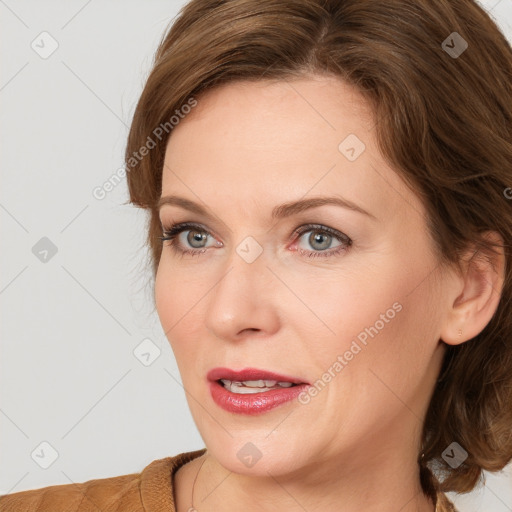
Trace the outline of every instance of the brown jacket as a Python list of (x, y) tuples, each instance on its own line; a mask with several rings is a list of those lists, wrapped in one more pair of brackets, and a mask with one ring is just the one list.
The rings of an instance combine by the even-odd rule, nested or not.
[[(206, 448), (195, 451), (181, 453), (173, 457), (169, 457), (153, 461), (140, 472), (108, 478), (90, 480), (82, 483), (57, 485), (18, 492), (0, 496), (0, 512), (175, 512), (173, 481), (174, 474), (181, 466), (205, 453)], [(439, 494), (436, 512), (458, 512), (444, 494)]]

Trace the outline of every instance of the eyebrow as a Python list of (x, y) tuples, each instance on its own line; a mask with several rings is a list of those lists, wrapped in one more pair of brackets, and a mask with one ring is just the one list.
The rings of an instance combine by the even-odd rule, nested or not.
[[(376, 220), (378, 219), (372, 214), (356, 204), (344, 198), (333, 196), (329, 197), (325, 196), (319, 196), (285, 203), (274, 207), (271, 215), (272, 219), (282, 219), (302, 212), (309, 209), (326, 205), (333, 205), (352, 210), (358, 212)], [(210, 218), (211, 216), (203, 206), (191, 200), (176, 195), (162, 196), (157, 203), (158, 212), (165, 205), (174, 205), (188, 210), (194, 213)]]

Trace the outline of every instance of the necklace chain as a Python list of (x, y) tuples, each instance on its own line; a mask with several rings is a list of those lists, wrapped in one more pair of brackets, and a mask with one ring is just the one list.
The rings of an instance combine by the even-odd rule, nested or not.
[(202, 467), (206, 461), (206, 457), (201, 464), (195, 476), (193, 483), (191, 495), (191, 507), (193, 511), (196, 511), (193, 500), (194, 496), (194, 491), (197, 479), (200, 471)]

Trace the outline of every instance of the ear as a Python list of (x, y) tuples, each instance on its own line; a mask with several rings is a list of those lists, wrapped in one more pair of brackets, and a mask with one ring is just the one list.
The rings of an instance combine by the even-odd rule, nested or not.
[(440, 335), (441, 340), (450, 345), (457, 345), (475, 337), (486, 327), (496, 311), (501, 297), (505, 275), (505, 268), (506, 262), (504, 254), (503, 239), (497, 231), (488, 231), (481, 235), (485, 239), (498, 245), (495, 249), (496, 253), (484, 253), (472, 246), (468, 249), (461, 261), (462, 272), (457, 275), (455, 290), (450, 300), (450, 307)]

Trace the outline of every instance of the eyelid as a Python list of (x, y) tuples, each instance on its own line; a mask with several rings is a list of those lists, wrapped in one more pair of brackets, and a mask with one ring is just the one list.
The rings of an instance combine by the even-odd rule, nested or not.
[[(161, 227), (168, 226), (188, 224), (200, 227), (210, 234), (220, 237), (220, 231), (227, 231), (228, 233), (232, 233), (231, 228), (220, 219), (217, 223), (217, 218), (206, 218), (199, 214), (199, 215), (192, 214), (189, 216), (185, 211), (184, 215), (178, 213), (176, 214), (169, 212), (164, 213), (165, 210), (159, 213), (159, 219)], [(175, 219), (180, 217), (185, 219), (190, 218), (206, 219), (204, 221), (200, 220), (184, 220), (183, 222)], [(212, 223), (218, 227), (213, 229), (206, 226)]]
[[(178, 235), (183, 231), (188, 229), (192, 230), (195, 229), (198, 231), (203, 231), (215, 239), (219, 238), (214, 231), (201, 224), (200, 222), (189, 221), (179, 222), (170, 221), (169, 223), (161, 221), (160, 223), (162, 231), (167, 233), (170, 231), (179, 231)], [(223, 245), (223, 242), (218, 242)]]
[(309, 231), (322, 231), (334, 237), (334, 238), (341, 239), (346, 242), (352, 241), (350, 237), (344, 233), (325, 225), (317, 223), (308, 223), (303, 225), (302, 225), (295, 229), (292, 235), (296, 236), (301, 236)]
[(209, 229), (204, 226), (200, 223), (190, 221), (182, 222), (171, 223), (167, 229), (164, 223), (161, 223), (162, 231), (169, 237), (169, 233), (174, 237), (178, 237), (181, 233), (186, 231), (193, 230), (197, 231), (204, 232), (210, 237), (218, 244), (217, 247), (221, 247), (225, 244), (218, 240), (216, 235)]

